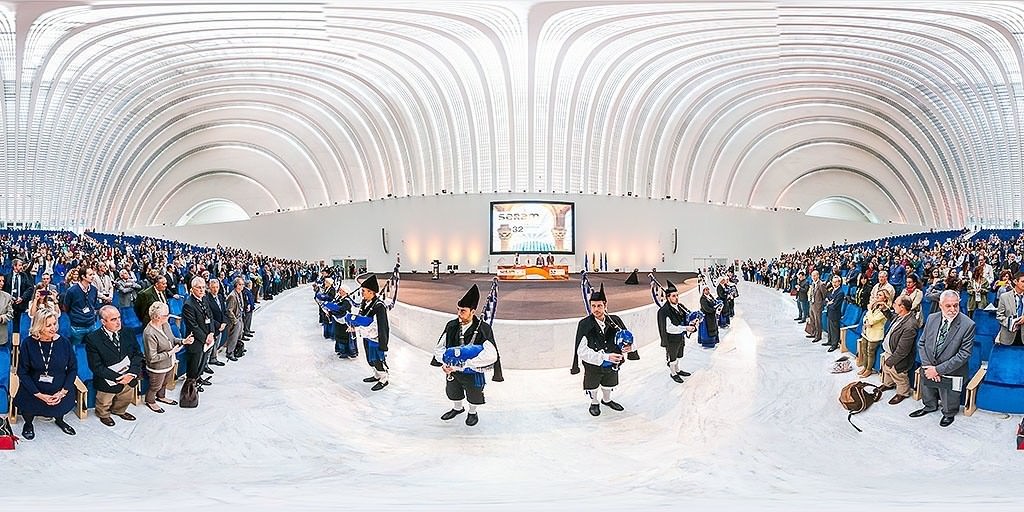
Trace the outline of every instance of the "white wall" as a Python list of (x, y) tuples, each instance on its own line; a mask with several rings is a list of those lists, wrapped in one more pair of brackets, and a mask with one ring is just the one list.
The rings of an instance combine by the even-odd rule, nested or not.
[[(380, 272), (390, 270), (399, 251), (403, 270), (428, 270), (430, 260), (437, 258), (445, 264), (458, 264), (461, 270), (488, 271), (489, 204), (490, 200), (545, 199), (574, 201), (576, 205), (576, 267), (582, 267), (583, 253), (606, 252), (610, 268), (651, 268), (689, 270), (695, 268), (694, 258), (719, 257), (731, 258), (771, 257), (785, 251), (846, 240), (856, 241), (925, 230), (922, 226), (891, 224), (880, 225), (811, 217), (795, 211), (774, 212), (675, 201), (606, 196), (525, 194), (475, 194), (420, 197), (372, 201), (254, 217), (247, 221), (180, 227), (166, 226), (137, 228), (136, 233), (210, 245), (221, 244), (255, 250), (275, 256), (313, 260), (347, 257), (367, 259), (369, 270)], [(387, 232), (389, 255), (382, 250), (381, 227)], [(673, 229), (679, 229), (677, 253), (672, 252)]]

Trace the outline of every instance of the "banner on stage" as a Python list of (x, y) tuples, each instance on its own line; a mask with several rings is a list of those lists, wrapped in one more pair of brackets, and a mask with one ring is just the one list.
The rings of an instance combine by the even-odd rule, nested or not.
[(497, 276), (499, 280), (569, 280), (569, 269), (567, 265), (545, 266), (499, 266), (497, 268)]

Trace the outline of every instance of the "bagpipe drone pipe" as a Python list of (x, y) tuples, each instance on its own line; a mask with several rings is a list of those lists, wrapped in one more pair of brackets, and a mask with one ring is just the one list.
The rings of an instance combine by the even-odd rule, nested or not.
[[(651, 288), (652, 300), (657, 307), (661, 308), (667, 300), (666, 287), (659, 282), (653, 273), (649, 273), (649, 276)], [(704, 318), (704, 314), (698, 310), (689, 312), (684, 323), (693, 327), (695, 332)], [(684, 338), (688, 338), (691, 332), (683, 332)], [(685, 307), (683, 311), (688, 311)]]
[[(484, 349), (484, 345), (478, 343), (481, 328), (479, 326), (474, 332), (469, 342), (455, 347), (448, 347), (445, 351), (441, 362), (437, 361), (436, 357), (432, 357), (430, 364), (434, 366), (442, 366), (463, 367), (470, 360), (478, 356)], [(492, 280), (491, 287), (480, 315), (477, 318), (481, 324), (486, 324), (490, 327), (495, 319), (498, 302), (498, 280), (495, 276)], [(493, 370), (492, 381), (497, 382), (504, 382), (500, 358), (500, 352), (498, 352), (495, 363), (478, 370)], [(477, 382), (478, 387), (482, 387), (485, 380), (485, 374), (470, 368), (462, 368), (461, 372), (472, 375)], [(446, 336), (447, 332), (443, 332), (439, 338), (438, 343)], [(493, 346), (497, 352), (497, 343), (492, 341)], [(449, 375), (448, 380), (454, 378)]]
[[(593, 293), (593, 288), (589, 280), (588, 273), (584, 270), (581, 274), (581, 291), (585, 309), (588, 315), (592, 314), (590, 303), (590, 298)], [(623, 325), (612, 318), (611, 314), (606, 312), (606, 316), (620, 332), (625, 332), (622, 339), (628, 339), (628, 345), (633, 346), (633, 334)], [(632, 360), (640, 360), (639, 351), (635, 349), (627, 354), (627, 359)], [(618, 333), (615, 343), (619, 343)], [(619, 347), (621, 350), (625, 343)], [(575, 340), (577, 343), (579, 340)]]

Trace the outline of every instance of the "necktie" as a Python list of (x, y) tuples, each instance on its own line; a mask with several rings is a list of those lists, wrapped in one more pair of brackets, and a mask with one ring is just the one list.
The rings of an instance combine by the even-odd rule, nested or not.
[(15, 273), (13, 281), (12, 294), (16, 297), (20, 297), (20, 287), (19, 274)]
[(1017, 309), (1017, 317), (1021, 317), (1024, 312), (1024, 300), (1022, 300), (1023, 297), (1020, 295), (1016, 295)]
[(112, 333), (112, 341), (118, 351), (120, 351), (120, 347), (118, 334), (116, 333)]
[(937, 341), (936, 350), (937, 353), (941, 351), (945, 343), (949, 328), (949, 321), (944, 319), (940, 328)]

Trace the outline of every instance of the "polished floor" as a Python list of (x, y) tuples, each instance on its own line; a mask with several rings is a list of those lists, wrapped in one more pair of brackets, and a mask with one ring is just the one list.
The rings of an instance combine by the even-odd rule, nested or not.
[(916, 404), (909, 400), (895, 407), (879, 402), (855, 420), (864, 432), (855, 432), (835, 398), (855, 374), (830, 375), (828, 368), (835, 355), (806, 340), (792, 319), (796, 308), (789, 297), (757, 286), (741, 284), (737, 318), (717, 349), (688, 348), (681, 367), (694, 373), (683, 385), (670, 381), (653, 333), (640, 333), (642, 360), (624, 365), (614, 399), (626, 408), (622, 413), (605, 408), (599, 418), (590, 417), (579, 377), (565, 369), (507, 371), (505, 383), (488, 383), (478, 426), (466, 427), (463, 415), (446, 423), (438, 417), (449, 408), (441, 371), (428, 365), (429, 355), (396, 339), (391, 348), (392, 385), (378, 393), (360, 380), (368, 374), (365, 361), (335, 359), (331, 344), (321, 338), (308, 287), (282, 294), (256, 314), (258, 336), (241, 362), (218, 369), (197, 410), (170, 409), (162, 415), (132, 406), (138, 421), (106, 428), (92, 415), (86, 422), (72, 421), (79, 435), (66, 437), (51, 423), (38, 423), (35, 440), (21, 443), (15, 452), (0, 452), (3, 502), (8, 509), (161, 510), (207, 506), (214, 510), (491, 510), (632, 510), (650, 506), (694, 510), (964, 510), (964, 505), (981, 505), (983, 510), (1018, 510), (1024, 484), (1019, 475), (1023, 454), (1013, 448), (1018, 418), (981, 412), (940, 429), (938, 415), (908, 419)]

